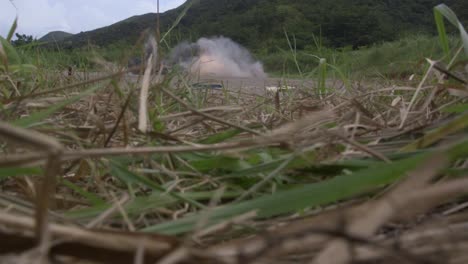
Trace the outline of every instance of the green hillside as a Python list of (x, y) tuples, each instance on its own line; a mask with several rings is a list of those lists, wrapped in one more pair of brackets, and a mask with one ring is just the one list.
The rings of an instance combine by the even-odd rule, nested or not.
[[(170, 43), (174, 43), (184, 40), (195, 40), (202, 36), (224, 35), (254, 50), (268, 52), (279, 47), (287, 48), (285, 32), (291, 37), (295, 39), (295, 44), (298, 49), (305, 49), (309, 45), (314, 45), (319, 39), (325, 46), (336, 47), (350, 46), (357, 47), (383, 41), (393, 40), (405, 35), (420, 33), (431, 33), (435, 32), (432, 8), (443, 1), (429, 0), (415, 0), (411, 1), (395, 0), (385, 0), (381, 1), (365, 0), (350, 1), (346, 0), (297, 0), (293, 1), (283, 0), (195, 0), (192, 6), (177, 28), (170, 37)], [(144, 30), (155, 26), (156, 14), (150, 13), (140, 16), (136, 16), (106, 27), (87, 32), (83, 32), (67, 38), (65, 44), (70, 47), (79, 47), (90, 43), (101, 46), (105, 46), (118, 43), (133, 44)], [(468, 19), (468, 1), (462, 0), (448, 0), (444, 2), (455, 10), (462, 21), (467, 25)], [(169, 28), (184, 6), (161, 14), (161, 26), (163, 31)]]
[(39, 39), (40, 42), (54, 42), (61, 41), (68, 37), (72, 36), (73, 34), (67, 32), (61, 31), (53, 31), (51, 32), (50, 32)]

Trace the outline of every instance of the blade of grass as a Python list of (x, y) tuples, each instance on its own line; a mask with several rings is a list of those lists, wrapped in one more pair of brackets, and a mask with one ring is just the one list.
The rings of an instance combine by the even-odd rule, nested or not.
[[(293, 45), (285, 28), (283, 30), (285, 35), (286, 41), (287, 39), (288, 46), (293, 57), (293, 60), (298, 71), (300, 77), (303, 78), (303, 73), (298, 61), (298, 59), (296, 45), (293, 46)], [(294, 36), (294, 40), (295, 42), (295, 38)]]
[(246, 168), (240, 170), (234, 171), (227, 175), (229, 177), (245, 177), (258, 174), (259, 173), (264, 173), (269, 172), (273, 170), (279, 166), (277, 165), (286, 161), (287, 160), (292, 158), (291, 162), (289, 162), (285, 169), (307, 168), (309, 164), (310, 166), (314, 166), (313, 162), (310, 162), (315, 160), (315, 153), (313, 152), (297, 156), (291, 155), (287, 155), (283, 157), (266, 162)]
[(283, 162), (268, 175), (254, 185), (248, 190), (235, 200), (235, 202), (240, 202), (244, 200), (248, 197), (253, 194), (264, 186), (280, 173), (282, 171), (286, 169), (286, 168), (292, 161), (292, 160), (296, 157), (292, 156), (291, 157), (287, 159)]
[(443, 22), (441, 16), (445, 17), (445, 18), (459, 30), (461, 39), (465, 50), (465, 54), (468, 55), (468, 34), (456, 15), (447, 5), (443, 4), (438, 4), (434, 9), (436, 19), (437, 27), (439, 31), (439, 36), (445, 52), (448, 47), (448, 43), (447, 36)]
[(11, 27), (10, 28), (9, 32), (6, 39), (9, 42), (11, 42), (13, 35), (15, 32), (17, 28), (17, 23), (18, 17), (15, 17), (15, 19)]
[[(161, 195), (161, 193), (157, 191), (147, 197), (135, 197), (124, 206), (126, 212), (132, 216), (137, 216), (149, 211), (153, 211), (159, 208), (167, 208), (179, 202), (180, 200), (168, 195)], [(65, 213), (66, 216), (77, 220), (93, 218), (109, 208), (113, 204), (100, 204), (88, 208), (73, 210)], [(210, 200), (214, 194), (213, 192), (189, 192), (187, 193), (178, 194), (186, 198), (199, 201), (206, 200)], [(222, 198), (225, 199), (232, 199), (239, 196), (241, 192), (224, 192)]]
[(137, 183), (159, 192), (162, 192), (159, 194), (166, 194), (176, 199), (190, 204), (198, 208), (205, 208), (205, 206), (191, 199), (182, 196), (176, 193), (170, 192), (163, 187), (154, 182), (147, 178), (136, 174), (130, 171), (118, 162), (114, 160), (110, 160), (109, 164), (111, 171), (112, 175), (116, 177), (126, 184), (131, 183)]
[(44, 172), (39, 168), (0, 168), (0, 179), (6, 179), (12, 177), (22, 176), (29, 175), (29, 176), (34, 175), (40, 175)]
[[(415, 163), (419, 164), (420, 160), (411, 159), (392, 164), (392, 166), (388, 166), (355, 172), (355, 174), (338, 176), (332, 179), (315, 184), (311, 184), (285, 191), (281, 191), (271, 195), (240, 203), (219, 208), (212, 211), (211, 214), (210, 224), (214, 224), (251, 211), (256, 211), (258, 217), (262, 218), (274, 216), (287, 213), (296, 212), (305, 208), (323, 205), (351, 197), (373, 189), (390, 183), (402, 176), (405, 172), (413, 167)], [(159, 232), (170, 234), (178, 234), (191, 231), (201, 215), (197, 214), (186, 218), (145, 228), (144, 231)]]
[(438, 7), (434, 8), (434, 17), (438, 31), (439, 39), (440, 44), (444, 52), (445, 57), (448, 59), (450, 55), (450, 51), (448, 38), (446, 30), (444, 21), (443, 16), (440, 11), (439, 12), (437, 8)]
[(8, 65), (14, 65), (21, 64), (21, 60), (19, 55), (16, 50), (11, 44), (11, 43), (2, 37), (0, 35), (0, 42), (3, 48), (3, 50), (7, 58)]
[(182, 11), (172, 25), (165, 33), (161, 38), (160, 43), (165, 42), (166, 37), (170, 34), (175, 27), (177, 27), (177, 26), (185, 15), (186, 15), (187, 11), (190, 9), (193, 4), (193, 1), (189, 1), (191, 2), (186, 3), (186, 5)]
[[(202, 159), (196, 160), (189, 162), (190, 166), (198, 171), (203, 172), (208, 172), (215, 169), (221, 169), (224, 171), (234, 171), (243, 169), (249, 165), (246, 162), (240, 159), (232, 157), (224, 156), (212, 156), (214, 157), (209, 157)], [(223, 164), (221, 168), (220, 164)]]
[(8, 63), (8, 58), (5, 50), (3, 46), (2, 41), (0, 41), (0, 61), (3, 65), (4, 66), (0, 65), (1, 68), (0, 69), (1, 70), (7, 71)]
[(437, 128), (433, 131), (429, 133), (421, 138), (409, 144), (401, 149), (400, 152), (408, 152), (413, 151), (430, 146), (440, 140), (449, 135), (457, 132), (463, 130), (468, 127), (468, 113), (453, 120), (448, 123)]
[[(208, 223), (212, 225), (250, 211), (256, 211), (259, 218), (265, 218), (298, 211), (308, 207), (324, 205), (363, 194), (370, 191), (394, 182), (427, 160), (431, 153), (424, 153), (410, 158), (395, 162), (391, 164), (387, 164), (358, 171), (350, 175), (342, 175), (319, 183), (306, 185), (289, 190), (276, 193), (271, 195), (240, 203), (226, 206), (215, 209), (210, 213), (211, 218)], [(167, 234), (180, 234), (192, 230), (203, 214), (203, 212), (182, 219), (147, 227), (143, 231), (154, 232), (159, 232)], [(459, 158), (466, 158), (468, 155), (468, 139), (444, 152), (452, 162)]]
[(204, 139), (201, 140), (197, 143), (202, 144), (213, 144), (223, 142), (238, 135), (244, 131), (234, 128), (221, 132), (210, 136), (209, 136)]
[(62, 184), (66, 187), (74, 191), (84, 197), (93, 205), (100, 205), (105, 204), (105, 201), (98, 196), (92, 193), (86, 191), (80, 187), (69, 181), (65, 179), (64, 179), (62, 180), (61, 181), (61, 185)]
[(458, 104), (456, 105), (452, 105), (454, 106), (447, 107), (441, 110), (442, 112), (447, 113), (463, 113), (467, 111), (468, 111), (468, 104)]

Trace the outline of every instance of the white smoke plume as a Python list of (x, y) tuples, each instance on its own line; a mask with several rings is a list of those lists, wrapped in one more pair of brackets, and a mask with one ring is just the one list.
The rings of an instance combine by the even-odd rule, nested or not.
[(201, 38), (195, 43), (182, 43), (175, 47), (172, 52), (169, 59), (169, 63), (174, 64), (178, 64), (193, 74), (198, 74), (204, 76), (227, 77), (254, 78), (266, 78), (267, 76), (264, 71), (262, 63), (255, 60), (247, 49), (228, 38), (222, 37), (216, 37), (214, 38)]

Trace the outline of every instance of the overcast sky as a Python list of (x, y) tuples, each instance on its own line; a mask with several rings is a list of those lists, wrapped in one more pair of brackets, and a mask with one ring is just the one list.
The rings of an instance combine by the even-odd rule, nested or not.
[[(16, 32), (23, 34), (32, 35), (38, 38), (51, 31), (59, 30), (73, 33), (77, 33), (90, 30), (109, 25), (135, 15), (145, 14), (151, 12), (155, 13), (157, 9), (156, 0), (10, 0), (0, 0), (0, 35), (6, 37), (17, 13), (18, 16), (18, 27)], [(160, 6), (161, 12), (178, 6), (185, 2), (185, 0), (160, 0)], [(13, 2), (17, 9), (12, 4)]]

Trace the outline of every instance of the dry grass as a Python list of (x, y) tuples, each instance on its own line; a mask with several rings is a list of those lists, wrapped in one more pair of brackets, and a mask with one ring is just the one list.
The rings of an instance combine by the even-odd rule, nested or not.
[[(310, 84), (291, 90), (248, 95), (231, 90), (191, 89), (189, 77), (168, 75), (149, 84), (148, 80), (143, 81), (150, 90), (147, 109), (151, 111), (147, 133), (138, 128), (135, 94), (137, 83), (117, 74), (56, 89), (49, 93), (39, 92), (19, 97), (5, 98), (10, 123), (19, 122), (20, 128), (2, 121), (3, 153), (0, 162), (3, 168), (39, 168), (44, 176), (29, 172), (3, 179), (2, 211), (0, 218), (2, 241), (12, 241), (3, 247), (4, 261), (29, 262), (28, 256), (46, 261), (49, 253), (65, 262), (89, 259), (100, 262), (139, 263), (384, 263), (464, 263), (466, 238), (463, 195), (468, 189), (468, 182), (463, 178), (452, 179), (447, 169), (466, 171), (466, 149), (456, 149), (466, 145), (466, 114), (445, 114), (443, 110), (464, 99), (450, 95), (449, 87), (461, 87), (439, 78), (435, 68), (431, 67), (421, 81), (410, 81), (404, 86), (379, 87), (369, 84), (339, 89), (326, 95), (316, 95)], [(267, 190), (279, 184), (294, 186), (327, 175), (320, 167), (360, 160), (378, 164), (382, 162), (390, 165), (407, 160), (416, 157), (410, 167), (403, 169), (404, 180), (385, 188), (377, 181), (371, 189), (350, 195), (348, 199), (333, 198), (336, 209), (311, 207), (300, 214), (284, 211), (265, 217), (254, 209), (237, 212), (215, 222), (209, 221), (217, 205), (246, 204), (272, 192)], [(249, 154), (277, 155), (289, 157), (271, 168), (253, 175), (264, 175), (241, 189), (229, 179), (234, 171), (244, 172), (243, 167), (225, 168), (222, 160), (248, 163)], [(201, 216), (185, 237), (155, 235), (138, 232), (152, 226), (191, 216), (201, 209)], [(92, 85), (96, 82), (99, 89), (49, 114), (41, 121), (20, 122), (40, 111), (45, 111)], [(208, 169), (198, 166), (203, 159), (192, 160), (183, 155), (202, 155), (207, 152)], [(89, 206), (98, 210), (88, 216), (67, 214)], [(208, 193), (201, 200), (184, 194), (195, 191)], [(308, 161), (297, 166), (289, 166), (299, 156)], [(172, 201), (160, 207), (152, 196)], [(422, 149), (423, 155), (402, 153)], [(123, 156), (121, 168), (114, 156)], [(244, 166), (255, 168), (267, 161)], [(131, 203), (142, 198), (149, 204)], [(296, 178), (301, 172), (306, 178)], [(307, 170), (317, 167), (313, 174)], [(313, 152), (315, 157), (304, 157)]]
[(4, 70), (0, 73), (2, 89), (14, 92), (1, 94), (0, 149), (0, 260), (5, 263), (267, 263), (466, 263), (468, 242), (466, 203), (468, 163), (468, 126), (466, 73), (455, 73), (451, 67), (430, 61), (426, 74), (403, 81), (389, 81), (383, 84), (370, 80), (361, 82), (341, 81), (279, 80), (283, 85), (296, 87), (269, 92), (263, 87), (210, 89), (192, 85), (199, 81), (176, 70), (160, 76), (149, 67), (142, 80), (118, 66), (86, 81), (79, 72), (70, 76), (38, 70), (30, 72)]

